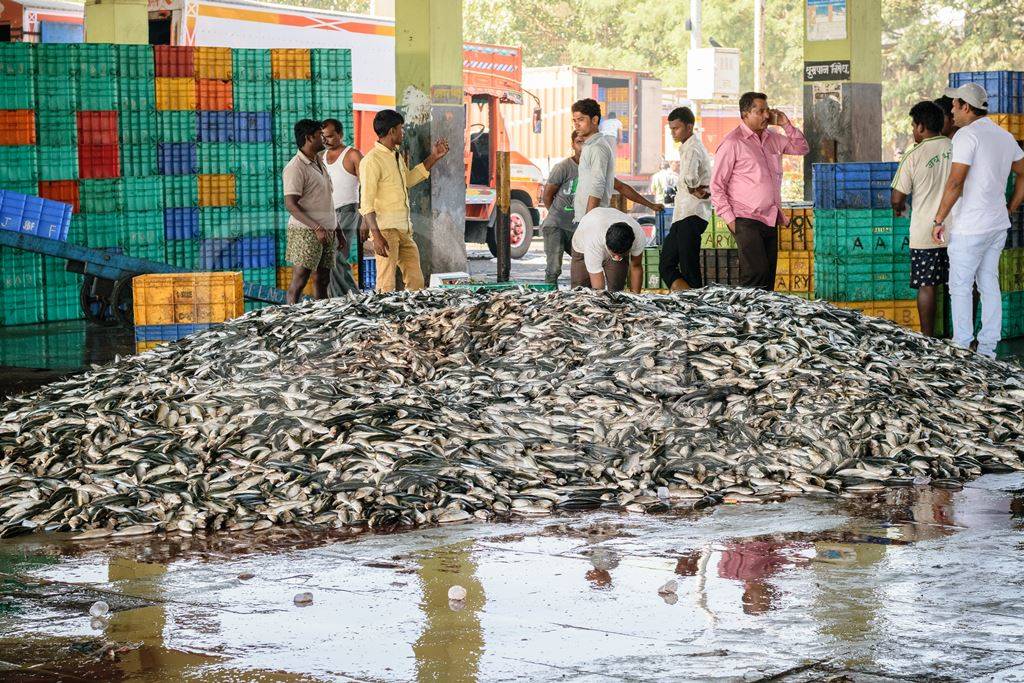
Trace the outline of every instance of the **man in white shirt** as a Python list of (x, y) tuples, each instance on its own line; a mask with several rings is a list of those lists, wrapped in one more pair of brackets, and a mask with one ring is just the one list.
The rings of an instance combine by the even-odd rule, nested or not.
[(570, 273), (572, 287), (589, 287), (600, 290), (607, 287), (608, 291), (622, 291), (625, 287), (628, 270), (631, 291), (639, 294), (643, 279), (643, 268), (642, 257), (646, 242), (646, 235), (637, 221), (619, 210), (607, 207), (598, 207), (588, 212), (580, 222), (573, 236)]
[(913, 195), (913, 207), (910, 217), (910, 253), (911, 263), (910, 286), (917, 290), (917, 302), (922, 334), (934, 337), (937, 287), (949, 281), (949, 261), (946, 246), (934, 240), (932, 233), (932, 220), (941, 201), (950, 170), (952, 141), (942, 134), (945, 118), (943, 110), (935, 102), (921, 101), (910, 110), (915, 145), (904, 154), (892, 183), (891, 204), (896, 215), (905, 215), (907, 197)]
[[(988, 110), (987, 93), (979, 84), (969, 83), (957, 88), (946, 89), (945, 95), (953, 99), (953, 121), (959, 129), (953, 137), (951, 170), (933, 224), (933, 236), (936, 242), (947, 242), (950, 268), (949, 281), (954, 342), (968, 348), (974, 337), (974, 319), (972, 301), (972, 285), (976, 283), (980, 294), (982, 310), (982, 326), (977, 338), (977, 353), (993, 358), (1001, 336), (1002, 306), (998, 275), (998, 264), (1010, 224), (1009, 215), (1017, 210), (1024, 200), (1024, 154), (1010, 133), (1000, 128), (987, 117)], [(1008, 175), (1011, 170), (1017, 174), (1013, 196), (1007, 206), (1005, 194)], [(946, 221), (952, 211), (953, 225), (947, 227)]]
[(621, 141), (621, 132), (623, 128), (623, 124), (619, 121), (615, 112), (610, 112), (600, 124), (599, 131), (601, 134), (612, 138), (614, 146)]
[(699, 136), (694, 134), (695, 116), (688, 107), (675, 108), (669, 115), (668, 122), (674, 140), (679, 143), (680, 165), (671, 229), (662, 246), (660, 272), (663, 280), (673, 291), (703, 287), (703, 281), (700, 266), (700, 251), (701, 237), (707, 226), (712, 214), (709, 189), (712, 169), (712, 159), (701, 142)]

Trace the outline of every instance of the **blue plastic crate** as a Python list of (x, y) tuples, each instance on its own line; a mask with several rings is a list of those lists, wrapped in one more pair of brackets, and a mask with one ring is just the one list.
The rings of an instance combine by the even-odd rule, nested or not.
[(70, 204), (18, 193), (7, 190), (0, 190), (0, 229), (22, 232), (38, 236), (61, 241), (66, 241), (70, 227), (72, 208)]
[(258, 237), (244, 237), (239, 240), (240, 257), (241, 267), (245, 269), (259, 269), (276, 267), (277, 263), (276, 254), (276, 239), (272, 236), (262, 236)]
[(237, 239), (227, 238), (211, 238), (200, 241), (199, 263), (201, 269), (213, 271), (236, 269), (240, 267), (238, 247), (236, 245)]
[(215, 323), (196, 323), (190, 324), (144, 325), (135, 327), (135, 342), (164, 341), (174, 341), (213, 327)]
[(974, 71), (970, 72), (957, 72), (949, 74), (949, 87), (959, 87), (967, 83), (977, 83), (984, 87), (988, 96), (989, 112), (1013, 114), (1024, 113), (1024, 73), (1012, 71)]
[(238, 142), (257, 143), (272, 143), (271, 113), (267, 112), (235, 112), (234, 117), (234, 140)]
[(247, 270), (272, 267), (276, 267), (276, 240), (271, 235), (262, 237), (228, 238), (203, 239), (200, 244), (199, 262), (201, 268), (211, 270)]
[(170, 208), (164, 210), (164, 227), (166, 240), (189, 240), (196, 239), (199, 235), (199, 210), (195, 207), (188, 208)]
[(160, 175), (189, 175), (198, 173), (198, 161), (195, 143), (159, 143), (158, 148), (158, 166)]
[(375, 288), (377, 272), (376, 269), (376, 261), (375, 257), (362, 258), (359, 269), (360, 288), (366, 290)]
[(197, 134), (199, 142), (235, 142), (236, 128), (236, 116), (234, 112), (228, 111), (199, 111), (197, 119)]

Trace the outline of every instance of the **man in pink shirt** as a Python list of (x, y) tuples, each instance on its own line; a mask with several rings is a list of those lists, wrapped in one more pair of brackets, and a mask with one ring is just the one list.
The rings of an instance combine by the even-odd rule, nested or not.
[[(710, 190), (715, 211), (735, 236), (739, 250), (741, 286), (773, 290), (777, 259), (777, 225), (788, 223), (781, 210), (782, 154), (805, 155), (810, 149), (802, 132), (794, 127), (782, 111), (769, 109), (766, 94), (748, 91), (740, 99), (741, 124), (724, 138), (716, 153)], [(769, 125), (781, 126), (786, 135), (767, 130)]]

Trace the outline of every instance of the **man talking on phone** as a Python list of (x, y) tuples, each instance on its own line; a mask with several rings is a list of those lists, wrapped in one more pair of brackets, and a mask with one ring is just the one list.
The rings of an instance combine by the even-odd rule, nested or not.
[[(777, 225), (789, 223), (781, 209), (782, 155), (806, 155), (809, 151), (809, 146), (802, 132), (794, 126), (783, 112), (769, 108), (765, 93), (747, 92), (741, 96), (739, 103), (741, 125), (725, 136), (716, 153), (710, 191), (715, 210), (735, 236), (739, 250), (741, 286), (773, 290), (777, 260)], [(781, 127), (785, 135), (768, 129), (769, 125)]]

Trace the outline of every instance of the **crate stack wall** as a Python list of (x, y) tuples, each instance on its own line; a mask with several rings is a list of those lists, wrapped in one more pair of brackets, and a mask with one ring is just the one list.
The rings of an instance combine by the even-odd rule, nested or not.
[(813, 272), (814, 256), (814, 214), (813, 205), (806, 203), (786, 203), (783, 207), (783, 213), (786, 219), (785, 224), (778, 227), (776, 276), (774, 290), (807, 299), (813, 298), (814, 292)]

